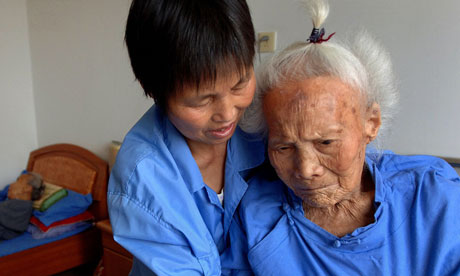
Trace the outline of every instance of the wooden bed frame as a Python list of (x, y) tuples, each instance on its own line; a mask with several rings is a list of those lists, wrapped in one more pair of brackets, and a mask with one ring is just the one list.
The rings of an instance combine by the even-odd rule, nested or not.
[[(91, 193), (94, 201), (88, 210), (95, 216), (96, 221), (108, 218), (106, 198), (108, 175), (108, 164), (104, 161), (89, 151), (81, 147), (69, 144), (55, 144), (38, 149), (30, 153), (27, 170), (39, 173), (45, 181), (64, 187), (83, 194)], [(100, 231), (94, 226), (85, 231), (67, 238), (46, 244), (9, 255), (0, 258), (0, 274), (5, 275), (52, 275), (86, 263), (96, 262), (101, 258), (102, 252)]]

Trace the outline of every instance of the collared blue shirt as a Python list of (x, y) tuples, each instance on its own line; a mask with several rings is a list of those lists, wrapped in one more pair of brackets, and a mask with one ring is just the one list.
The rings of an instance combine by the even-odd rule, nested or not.
[(230, 244), (227, 238), (233, 215), (247, 188), (247, 184), (244, 178), (251, 169), (261, 164), (264, 159), (264, 143), (238, 129), (228, 143), (225, 170), (224, 207), (219, 201), (217, 194), (205, 184), (198, 167), (184, 138), (164, 115), (154, 105), (130, 131), (125, 138), (110, 176), (108, 192), (108, 207), (115, 240), (135, 256), (131, 275), (152, 275), (152, 271), (157, 275), (222, 275), (220, 256)]
[(276, 174), (263, 170), (249, 181), (249, 188), (240, 204), (239, 215), (247, 240), (247, 245), (236, 244), (232, 249), (242, 247), (247, 249), (249, 262), (256, 275), (389, 275), (460, 275), (460, 180), (456, 172), (445, 162), (437, 158), (426, 156), (401, 156), (386, 152), (379, 158), (377, 154), (367, 152), (366, 162), (375, 184), (375, 223), (360, 228), (341, 238), (336, 237), (305, 218), (301, 200), (277, 178)]

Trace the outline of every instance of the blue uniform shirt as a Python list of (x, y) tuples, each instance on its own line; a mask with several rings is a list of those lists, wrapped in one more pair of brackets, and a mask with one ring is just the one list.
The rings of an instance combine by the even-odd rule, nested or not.
[(248, 260), (256, 275), (389, 275), (460, 275), (460, 179), (454, 170), (445, 162), (437, 158), (425, 156), (401, 156), (386, 152), (379, 160), (375, 154), (367, 153), (366, 162), (375, 182), (375, 223), (360, 228), (341, 238), (336, 237), (305, 218), (301, 200), (277, 178), (274, 172), (271, 177), (266, 171), (261, 170), (249, 183), (249, 188), (241, 203), (239, 213), (242, 225), (247, 237), (247, 245), (236, 244), (232, 249), (240, 247), (248, 249)]
[(109, 212), (115, 240), (135, 256), (131, 275), (152, 275), (152, 271), (159, 275), (222, 275), (220, 257), (230, 243), (227, 236), (236, 209), (247, 188), (245, 177), (251, 169), (261, 164), (264, 159), (264, 146), (262, 142), (243, 132), (238, 127), (228, 143), (225, 172), (224, 201), (223, 208), (216, 193), (204, 183), (198, 167), (184, 138), (161, 112), (154, 105), (128, 133), (119, 152), (109, 180), (108, 197)]

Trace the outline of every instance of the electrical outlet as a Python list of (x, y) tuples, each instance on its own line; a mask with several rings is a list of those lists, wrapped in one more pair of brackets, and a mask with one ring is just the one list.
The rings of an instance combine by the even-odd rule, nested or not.
[(274, 52), (276, 49), (276, 32), (260, 32), (262, 33), (258, 33), (258, 48), (260, 53)]

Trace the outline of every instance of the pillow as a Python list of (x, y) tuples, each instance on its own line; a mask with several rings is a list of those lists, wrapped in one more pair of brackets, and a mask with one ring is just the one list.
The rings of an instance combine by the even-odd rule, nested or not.
[(43, 212), (38, 210), (33, 210), (33, 215), (41, 222), (46, 226), (48, 226), (55, 222), (75, 216), (84, 212), (91, 205), (92, 201), (92, 194), (83, 195), (73, 191), (67, 189), (67, 196), (64, 197), (51, 206), (50, 208)]
[(68, 194), (67, 190), (59, 186), (50, 183), (44, 182), (45, 188), (43, 193), (40, 199), (33, 201), (33, 205), (34, 209), (37, 209), (42, 212), (46, 211), (49, 208), (54, 204), (63, 198)]

